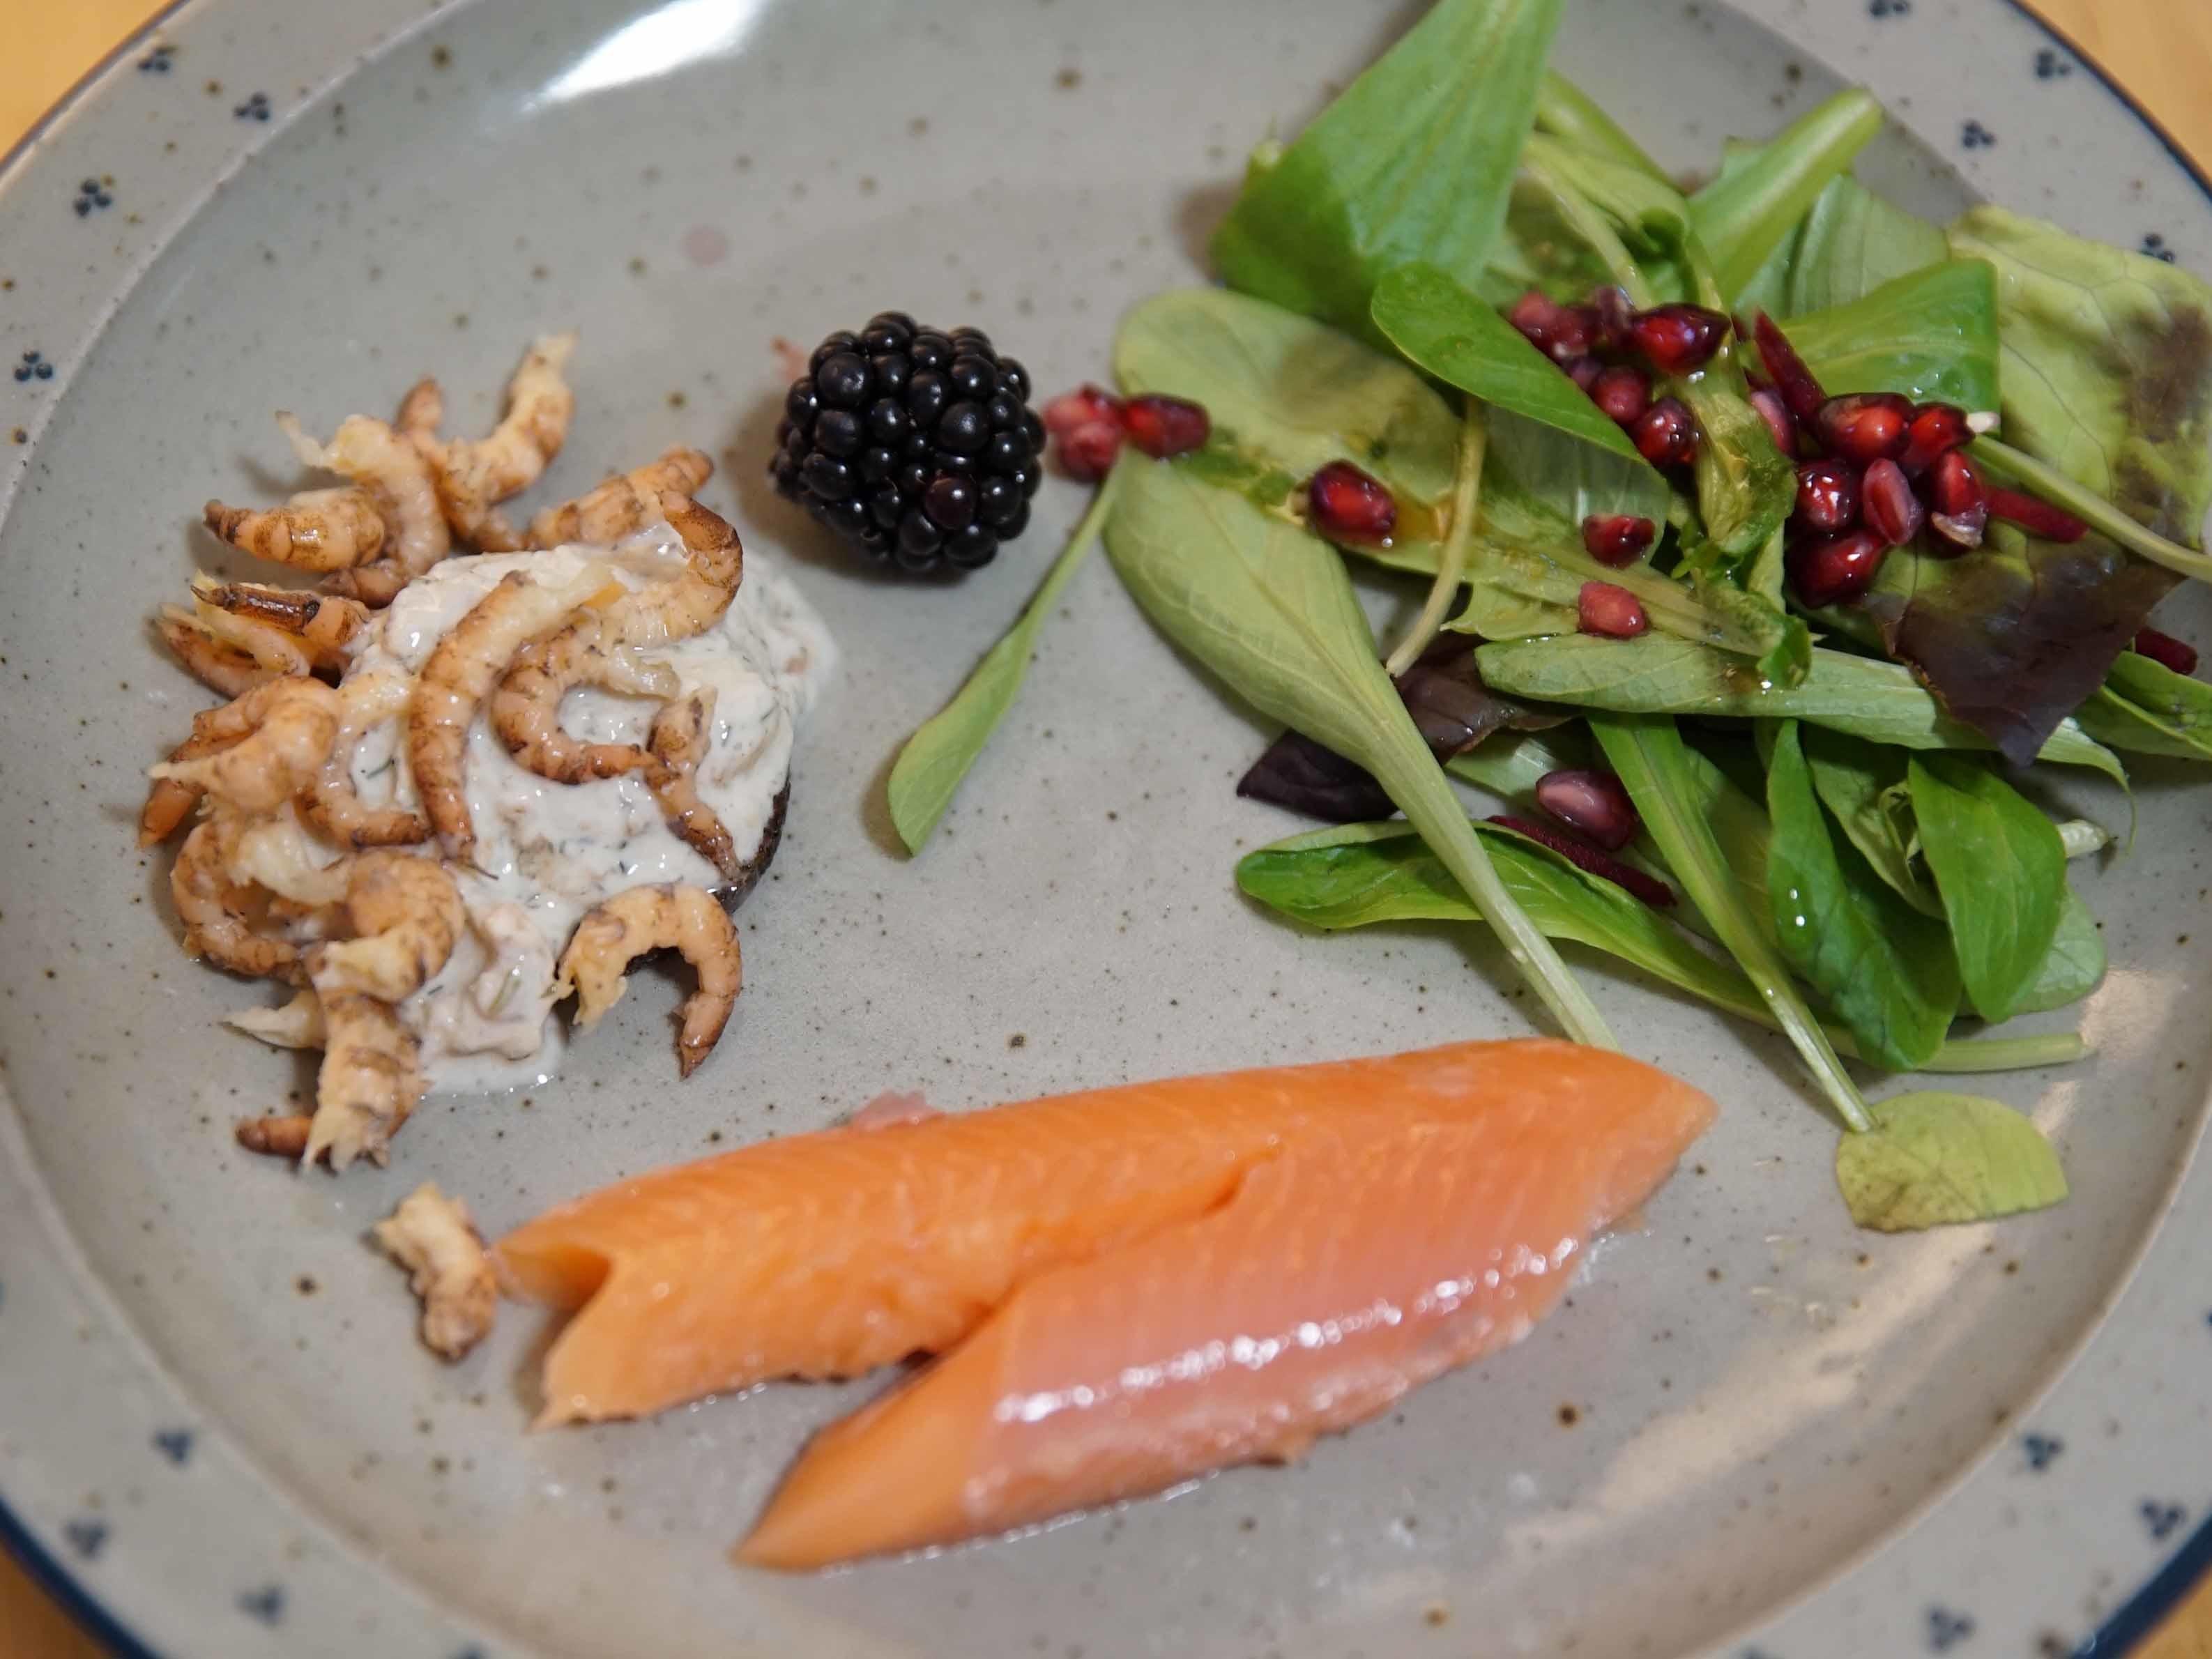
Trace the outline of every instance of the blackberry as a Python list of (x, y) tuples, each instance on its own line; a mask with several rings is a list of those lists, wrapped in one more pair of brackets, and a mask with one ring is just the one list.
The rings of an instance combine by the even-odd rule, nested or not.
[(1043, 424), (1028, 405), (1030, 380), (1021, 363), (999, 355), (986, 335), (970, 327), (943, 331), (922, 326), (904, 313), (884, 311), (858, 331), (833, 332), (811, 354), (808, 372), (790, 386), (769, 470), (779, 492), (876, 559), (911, 573), (979, 568), (1028, 526), (1029, 501), (1042, 478)]

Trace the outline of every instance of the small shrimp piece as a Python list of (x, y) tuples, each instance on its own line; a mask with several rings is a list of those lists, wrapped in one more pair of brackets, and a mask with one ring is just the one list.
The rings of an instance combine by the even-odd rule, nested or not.
[(301, 817), (326, 838), (351, 848), (416, 845), (429, 839), (433, 830), (427, 817), (420, 812), (398, 805), (371, 806), (362, 800), (350, 774), (355, 750), (369, 731), (405, 712), (414, 693), (413, 681), (398, 674), (368, 674), (348, 678), (337, 687), (341, 714), (331, 750), (299, 802)]
[(419, 447), (426, 442), (434, 441), (444, 416), (444, 397), (441, 386), (434, 377), (425, 376), (410, 387), (400, 403), (393, 424), (398, 433)]
[(357, 414), (343, 422), (327, 446), (309, 438), (294, 417), (284, 413), (278, 421), (303, 463), (341, 474), (368, 494), (386, 523), (388, 550), (380, 558), (327, 575), (323, 586), (327, 592), (378, 609), (387, 604), (406, 583), (446, 557), (452, 549), (451, 532), (439, 501), (434, 466), (417, 445), (382, 421)]
[[(291, 1050), (321, 1049), (328, 1040), (319, 999), (311, 988), (302, 988), (285, 1005), (243, 1011), (226, 1016), (222, 1023), (270, 1047)], [(301, 1118), (303, 1132), (307, 1120)]]
[(696, 772), (708, 749), (715, 693), (710, 690), (682, 697), (664, 708), (653, 720), (648, 741), (653, 763), (645, 778), (672, 831), (709, 861), (726, 880), (734, 881), (741, 872), (732, 836), (719, 817), (697, 793)]
[(688, 552), (684, 573), (672, 580), (659, 581), (623, 597), (608, 613), (607, 629), (623, 645), (639, 647), (683, 640), (701, 634), (718, 622), (734, 599), (742, 581), (743, 549), (738, 532), (721, 517), (679, 492), (665, 489), (659, 497), (661, 514), (678, 531)]
[(319, 995), (354, 992), (393, 1004), (408, 997), (444, 967), (467, 922), (465, 908), (453, 876), (431, 859), (387, 851), (362, 853), (351, 861), (343, 901), (354, 938), (319, 946), (309, 960), (310, 978)]
[(520, 571), (510, 573), (442, 638), (422, 671), (408, 720), (406, 738), (409, 760), (427, 817), (452, 857), (467, 862), (476, 844), (461, 774), (467, 736), (477, 711), (516, 653), (532, 639), (552, 629), (610, 583), (608, 568), (594, 564), (569, 582), (556, 586), (538, 584)]
[(300, 952), (292, 943), (259, 932), (250, 915), (255, 890), (234, 880), (229, 873), (230, 855), (244, 821), (223, 813), (198, 824), (180, 848), (171, 874), (172, 899), (185, 929), (184, 949), (216, 966), (246, 976), (282, 978), (296, 982), (301, 976)]
[(309, 1164), (324, 1156), (336, 1172), (363, 1155), (380, 1164), (387, 1161), (389, 1141), (418, 1103), (424, 1091), (417, 1042), (386, 1002), (359, 993), (319, 991), (329, 1039), (319, 1074), (317, 1106), (301, 1158)]
[(605, 614), (593, 611), (578, 617), (558, 631), (526, 647), (516, 655), (489, 700), (491, 724), (520, 763), (555, 782), (578, 783), (648, 769), (653, 762), (645, 749), (630, 743), (586, 743), (572, 737), (560, 725), (560, 709), (567, 691), (579, 685), (592, 685), (629, 695), (670, 698), (679, 690), (675, 673), (665, 665), (641, 663), (625, 647), (610, 640)]
[(204, 523), (219, 539), (258, 558), (319, 574), (347, 569), (375, 558), (384, 544), (387, 527), (374, 498), (365, 489), (349, 486), (299, 492), (277, 508), (238, 508), (211, 499), (204, 507)]
[(347, 598), (250, 583), (225, 583), (204, 574), (193, 579), (193, 593), (203, 615), (214, 611), (288, 638), (306, 653), (309, 670), (328, 673), (341, 672), (350, 659), (351, 647), (373, 616), (368, 606)]
[(424, 1182), (372, 1231), (378, 1245), (410, 1274), (410, 1290), (423, 1304), (420, 1331), (426, 1345), (448, 1361), (458, 1361), (492, 1329), (497, 1307), (497, 1283), (484, 1245), (463, 1201), (446, 1197), (434, 1182)]
[(313, 667), (309, 655), (296, 640), (257, 622), (222, 611), (198, 601), (190, 612), (175, 606), (163, 606), (161, 615), (163, 622), (191, 628), (227, 650), (245, 654), (264, 674), (279, 678), (305, 676)]
[(497, 427), (484, 440), (454, 440), (425, 446), (434, 472), (438, 497), (454, 534), (483, 547), (488, 529), (507, 551), (520, 544), (513, 532), (494, 518), (493, 507), (532, 484), (563, 445), (574, 404), (574, 393), (565, 382), (564, 369), (576, 341), (574, 331), (537, 339), (508, 383), (505, 411)]
[(345, 901), (351, 874), (343, 857), (333, 858), (325, 848), (308, 836), (289, 802), (271, 816), (253, 820), (231, 838), (227, 872), (236, 884), (272, 894), (270, 920), (291, 925), (318, 918)]
[(243, 1149), (259, 1154), (298, 1160), (306, 1151), (312, 1130), (313, 1119), (307, 1113), (276, 1115), (238, 1120), (234, 1127), (234, 1139)]
[[(144, 848), (164, 842), (189, 817), (204, 792), (174, 778), (164, 777), (154, 780), (140, 817), (138, 845)], [(206, 710), (194, 716), (191, 733), (169, 754), (168, 762), (173, 764), (196, 760), (227, 746), (233, 739), (217, 727), (216, 719), (224, 710)]]
[(695, 449), (676, 446), (651, 463), (611, 478), (581, 497), (543, 511), (532, 520), (526, 539), (529, 547), (549, 548), (575, 542), (603, 546), (634, 532), (661, 516), (659, 497), (663, 490), (690, 495), (707, 481), (714, 469), (711, 458)]
[(191, 675), (227, 698), (236, 698), (276, 677), (276, 671), (265, 668), (245, 650), (217, 639), (198, 618), (174, 607), (164, 607), (163, 614), (155, 619), (155, 628), (161, 638)]
[(700, 982), (681, 1006), (678, 1048), (680, 1076), (689, 1077), (719, 1041), (743, 984), (739, 940), (729, 917), (712, 895), (693, 885), (669, 884), (628, 890), (593, 908), (578, 925), (561, 960), (557, 984), (562, 996), (573, 990), (579, 999), (576, 1027), (586, 1030), (617, 1003), (626, 990), (626, 969), (635, 958), (657, 949), (675, 948), (693, 968)]
[(337, 698), (334, 690), (312, 678), (289, 676), (260, 685), (209, 715), (207, 729), (224, 742), (222, 746), (186, 761), (165, 763), (151, 769), (151, 775), (213, 794), (228, 804), (251, 813), (269, 813), (312, 781), (329, 754), (338, 726)]

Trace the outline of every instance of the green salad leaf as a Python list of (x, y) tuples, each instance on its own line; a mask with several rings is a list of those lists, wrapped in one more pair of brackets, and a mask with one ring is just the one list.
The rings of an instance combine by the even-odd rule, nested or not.
[(1211, 244), (1214, 263), (1229, 285), (1374, 340), (1370, 307), (1376, 282), (1392, 267), (1425, 259), (1472, 283), (1482, 271), (1504, 219), (1517, 156), (1531, 128), (1561, 0), (1440, 0), (1401, 40), (1343, 91), (1266, 168), (1255, 171)]
[(888, 781), (888, 801), (892, 821), (910, 854), (919, 853), (1018, 694), (1040, 633), (1060, 593), (1094, 546), (1112, 509), (1125, 465), (1118, 461), (1019, 618), (985, 655), (950, 703), (915, 732), (902, 749)]
[(1694, 465), (1699, 515), (1706, 538), (1733, 562), (1757, 556), (1783, 526), (1796, 501), (1795, 461), (1780, 452), (1765, 420), (1744, 395), (1739, 376), (1721, 359), (1698, 375), (1670, 382), (1697, 417), (1702, 434)]
[(2109, 964), (2100, 927), (2093, 913), (2069, 885), (2062, 894), (2057, 924), (2051, 948), (2036, 978), (2015, 1006), (2016, 1015), (2045, 1012), (2075, 1003), (2097, 989)]
[(1863, 1055), (1893, 1071), (1917, 1070), (1942, 1044), (1960, 1000), (1961, 981), (1944, 924), (1917, 909), (1881, 880), (1848, 841), (1837, 842), (1820, 804), (1795, 722), (1783, 722), (1773, 743), (1767, 781), (1773, 841), (1767, 868), (1769, 897), (1784, 957), (1853, 1032)]
[(1989, 1219), (2055, 1205), (2067, 1197), (2068, 1186), (2058, 1159), (2032, 1121), (2014, 1109), (1984, 1097), (1926, 1091), (1899, 1096), (1875, 1105), (1876, 1126), (1871, 1133), (1844, 1137), (1835, 1155), (1838, 1185), (1856, 1222), (1879, 1231), (1902, 1231)]
[(1860, 1132), (1872, 1127), (1864, 1100), (1844, 1069), (1834, 1048), (1790, 980), (1763, 917), (1765, 908), (1747, 906), (1735, 888), (1727, 860), (1706, 817), (1696, 809), (1688, 782), (1692, 763), (1672, 719), (1593, 714), (1589, 722), (1609, 763), (1625, 785), (1649, 834), (1675, 877), (1711, 926), (1800, 1054), (1810, 1074), (1846, 1127)]
[(2151, 659), (2130, 651), (2118, 654), (2100, 691), (2083, 704), (2075, 715), (2087, 732), (2113, 748), (2197, 760), (2212, 759), (2212, 684), (2174, 672)]
[[(1480, 924), (1484, 919), (1409, 824), (1395, 821), (1336, 826), (1285, 839), (1246, 855), (1236, 868), (1240, 890), (1293, 921), (1330, 932), (1412, 921)], [(1547, 935), (1598, 950), (1729, 1013), (1777, 1030), (1780, 1024), (1740, 970), (1701, 950), (1650, 906), (1511, 830), (1477, 821), (1470, 827), (1482, 836), (1506, 889)], [(2069, 1063), (2087, 1052), (2078, 1037), (2070, 1033), (2026, 1038), (1982, 1038), (1946, 1042), (1922, 1068), (1936, 1072), (1997, 1072)], [(1834, 1028), (1829, 1035), (1842, 1053), (1856, 1053), (1850, 1032)], [(1521, 742), (1540, 746), (1545, 739), (1531, 737)], [(1489, 745), (1462, 760), (1489, 754)]]
[(2074, 515), (2098, 534), (2175, 576), (2212, 580), (2212, 556), (2196, 550), (2197, 537), (2187, 546), (2141, 524), (2101, 495), (2039, 459), (1990, 435), (1974, 441), (1972, 455), (1992, 483), (2013, 485)]
[(1370, 348), (1339, 330), (1267, 302), (1215, 288), (1164, 291), (1137, 304), (1122, 319), (1115, 343), (1114, 371), (1125, 393), (1166, 393), (1203, 404), (1213, 425), (1209, 447), (1245, 462), (1252, 480), (1267, 479), (1277, 501), (1330, 461), (1350, 459), (1388, 486), (1433, 563), (1434, 526), (1422, 523), (1440, 514), (1455, 486), (1462, 434), (1460, 417), (1445, 399), (1396, 356)]
[(2052, 947), (2066, 887), (2064, 848), (2055, 824), (1984, 763), (1960, 756), (1931, 753), (1914, 756), (1909, 763), (1909, 787), (1923, 849), (1943, 902), (1963, 983), (1973, 1007), (1986, 1019), (2001, 1022), (2019, 1011)]
[(1948, 402), (1969, 410), (1993, 410), (1997, 404), (1999, 349), (1995, 272), (1989, 264), (1976, 260), (1948, 260), (1891, 280), (1856, 299), (1794, 317), (1785, 331), (1791, 343), (1830, 394), (1893, 391), (1919, 402)]
[(1818, 798), (1869, 866), (1894, 893), (1924, 915), (1942, 916), (1942, 902), (1932, 884), (1913, 864), (1918, 842), (1910, 805), (1906, 751), (1808, 725), (1799, 734)]
[(1950, 247), (1942, 229), (1896, 207), (1847, 175), (1830, 181), (1803, 222), (1789, 252), (1786, 295), (1778, 317), (1792, 317), (1856, 301), (1890, 282), (1950, 258)]
[(1422, 736), (1376, 656), (1370, 631), (1338, 556), (1320, 538), (1170, 463), (1132, 466), (1106, 532), (1109, 552), (1127, 587), (1160, 629), (1258, 709), (1369, 770), (1491, 921), (1511, 957), (1571, 1037), (1604, 1047), (1617, 1046), (1594, 1003), (1502, 884)]
[(1479, 295), (1434, 265), (1417, 263), (1387, 272), (1376, 288), (1372, 313), (1377, 327), (1409, 362), (1430, 374), (1499, 409), (1540, 423), (1614, 456), (1620, 467), (1647, 477), (1646, 499), (1664, 503), (1667, 485), (1638, 453), (1627, 435), (1544, 355)]
[(1949, 240), (1959, 256), (1988, 260), (1997, 271), (2003, 357), (2001, 410), (2006, 442), (2046, 462), (2168, 541), (2198, 549), (2212, 493), (2212, 287), (2177, 265), (2077, 237), (2051, 225), (1985, 204), (1969, 210), (1950, 226)]
[[(1793, 687), (1768, 683), (1738, 662), (1692, 642), (1655, 633), (1625, 641), (1584, 635), (1498, 641), (1478, 651), (1478, 666), (1486, 685), (1510, 696), (1623, 713), (1796, 719), (1876, 742), (1916, 750), (1981, 750), (1991, 746), (1983, 734), (1946, 716), (1905, 665), (1816, 647), (1804, 681)], [(2090, 767), (2124, 784), (2126, 775), (2116, 758), (2069, 720), (2060, 722), (2037, 757), (2049, 763)]]
[(1885, 118), (1881, 106), (1863, 90), (1853, 88), (1833, 95), (1753, 152), (1742, 154), (1689, 201), (1692, 224), (1709, 256), (1722, 295), (1731, 301), (1749, 283), (1774, 252), (1792, 234), (1831, 181), (1844, 174), (1857, 154), (1881, 130)]
[(1639, 170), (1657, 181), (1673, 185), (1668, 175), (1595, 100), (1556, 70), (1547, 70), (1539, 88), (1535, 115), (1535, 130), (1615, 163)]

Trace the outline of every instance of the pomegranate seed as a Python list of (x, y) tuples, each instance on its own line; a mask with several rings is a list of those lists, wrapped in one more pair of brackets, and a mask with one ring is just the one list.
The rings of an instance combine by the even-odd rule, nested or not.
[(1575, 358), (1563, 366), (1565, 371), (1581, 390), (1588, 394), (1604, 371), (1604, 367), (1599, 359), (1592, 354)]
[(2046, 540), (2063, 544), (2078, 541), (2088, 532), (2088, 526), (2081, 520), (2033, 496), (2007, 489), (1991, 488), (1987, 492), (1988, 510), (1992, 515), (2011, 522)]
[(1937, 404), (1921, 406), (1909, 424), (1907, 446), (1899, 463), (1909, 477), (1917, 478), (1929, 470), (1940, 456), (1955, 450), (1971, 440), (1972, 434), (1966, 411), (1954, 405)]
[(1841, 461), (1830, 458), (1803, 463), (1798, 466), (1796, 520), (1803, 527), (1822, 534), (1832, 534), (1854, 526), (1861, 516), (1861, 491), (1858, 474)]
[(1796, 455), (1796, 427), (1795, 418), (1780, 393), (1771, 387), (1760, 386), (1751, 391), (1750, 401), (1766, 423), (1778, 447), (1786, 458)]
[(1806, 607), (1816, 610), (1856, 599), (1872, 584), (1891, 548), (1876, 531), (1864, 528), (1802, 541), (1788, 550), (1784, 565), (1792, 589)]
[(1124, 440), (1123, 429), (1118, 422), (1094, 421), (1080, 424), (1060, 440), (1060, 459), (1068, 475), (1080, 482), (1094, 483), (1103, 478), (1114, 464)]
[(1590, 352), (1598, 328), (1596, 313), (1560, 304), (1533, 289), (1523, 295), (1509, 313), (1509, 320), (1539, 349), (1561, 364)]
[(1623, 587), (1607, 582), (1590, 581), (1582, 584), (1577, 599), (1578, 629), (1584, 633), (1620, 639), (1635, 638), (1646, 632), (1650, 625), (1645, 612), (1635, 595)]
[(1730, 325), (1727, 315), (1699, 306), (1676, 302), (1635, 314), (1630, 327), (1629, 344), (1662, 373), (1685, 375), (1704, 367), (1723, 345)]
[[(2145, 626), (2135, 637), (2132, 647), (2137, 653), (2152, 659), (2176, 673), (2185, 676), (2193, 675), (2198, 663), (2198, 653), (2193, 646), (2155, 629)], [(1542, 785), (1540, 781), (1538, 789), (1540, 802)]]
[(1641, 823), (1626, 788), (1616, 775), (1605, 769), (1559, 769), (1547, 774), (1537, 782), (1534, 792), (1536, 804), (1568, 827), (1608, 852), (1616, 851), (1635, 838)]
[(1866, 393), (1835, 398), (1820, 405), (1813, 420), (1813, 429), (1827, 447), (1862, 467), (1881, 459), (1897, 459), (1905, 449), (1913, 409), (1909, 401), (1893, 393)]
[(1924, 483), (1930, 510), (1929, 526), (1939, 544), (1930, 550), (1948, 556), (1979, 547), (1984, 538), (1989, 511), (1986, 490), (1975, 468), (1963, 453), (1954, 449), (1938, 455)]
[(1616, 884), (1652, 908), (1667, 908), (1676, 903), (1676, 896), (1669, 887), (1641, 871), (1624, 864), (1585, 841), (1526, 819), (1506, 815), (1492, 815), (1486, 822), (1514, 831), (1555, 852), (1589, 873)]
[(1593, 349), (1617, 352), (1626, 349), (1635, 313), (1626, 292), (1617, 285), (1607, 285), (1592, 290), (1588, 308), (1597, 322)]
[(1203, 406), (1186, 400), (1159, 394), (1148, 394), (1129, 399), (1122, 410), (1122, 422), (1131, 441), (1145, 453), (1156, 459), (1168, 459), (1202, 447), (1210, 434), (1210, 419)]
[(1049, 435), (1063, 441), (1078, 428), (1097, 421), (1119, 425), (1123, 406), (1120, 399), (1097, 385), (1087, 382), (1078, 389), (1049, 400), (1040, 411), (1042, 423)]
[(1754, 319), (1754, 335), (1765, 370), (1798, 422), (1810, 422), (1827, 399), (1826, 393), (1772, 319), (1762, 312)]
[(1651, 545), (1656, 536), (1656, 526), (1648, 518), (1627, 515), (1590, 515), (1583, 520), (1581, 532), (1583, 545), (1591, 556), (1601, 563), (1615, 568), (1632, 563)]
[(1630, 434), (1640, 454), (1655, 465), (1686, 465), (1694, 461), (1698, 451), (1698, 435), (1694, 418), (1686, 405), (1674, 397), (1664, 397), (1650, 405), (1632, 427)]
[(1395, 530), (1395, 506), (1389, 490), (1380, 481), (1349, 462), (1339, 460), (1322, 466), (1308, 483), (1306, 489), (1310, 520), (1315, 528), (1331, 540), (1361, 544), (1386, 544)]
[(1631, 426), (1650, 405), (1650, 387), (1647, 377), (1639, 370), (1626, 365), (1605, 368), (1589, 389), (1589, 394), (1605, 415), (1624, 428)]
[(1883, 459), (1870, 465), (1862, 483), (1863, 522), (1893, 546), (1910, 543), (1919, 532), (1927, 518), (1926, 511), (1899, 462)]

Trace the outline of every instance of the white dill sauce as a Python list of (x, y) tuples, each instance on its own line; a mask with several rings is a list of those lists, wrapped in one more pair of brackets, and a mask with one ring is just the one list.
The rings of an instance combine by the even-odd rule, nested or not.
[[(564, 1037), (552, 1014), (554, 966), (577, 921), (594, 905), (630, 887), (676, 881), (714, 889), (722, 875), (670, 830), (649, 791), (635, 775), (568, 786), (540, 777), (514, 760), (481, 709), (469, 735), (463, 782), (477, 841), (474, 870), (453, 867), (471, 924), (443, 969), (398, 1009), (420, 1041), (423, 1071), (432, 1094), (497, 1092), (540, 1085), (556, 1071)], [(788, 774), (795, 730), (835, 666), (835, 648), (823, 623), (793, 586), (757, 555), (747, 554), (739, 592), (720, 623), (702, 635), (640, 653), (674, 669), (684, 694), (709, 689), (716, 694), (708, 748), (696, 772), (697, 793), (726, 827), (740, 860), (757, 853)], [(545, 551), (447, 559), (408, 586), (374, 623), (347, 674), (418, 674), (441, 638), (509, 572), (556, 586), (599, 563), (633, 589), (683, 574), (685, 551), (673, 528), (660, 523), (607, 548), (567, 546)], [(564, 729), (584, 741), (643, 744), (658, 702), (583, 688), (570, 691), (561, 710)], [(418, 803), (398, 719), (368, 732), (352, 759), (356, 788), (369, 805)]]

